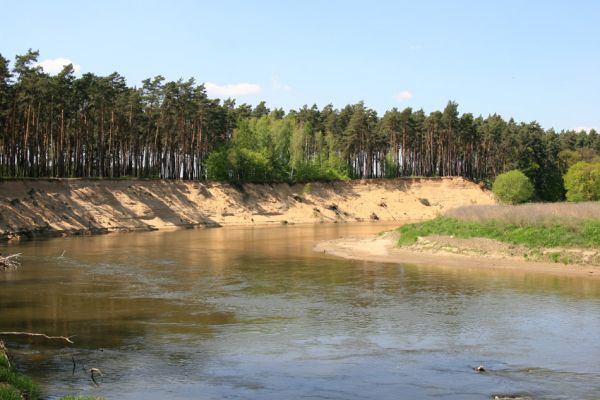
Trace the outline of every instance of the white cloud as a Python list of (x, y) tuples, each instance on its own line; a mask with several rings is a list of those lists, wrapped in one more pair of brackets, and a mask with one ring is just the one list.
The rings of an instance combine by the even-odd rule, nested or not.
[(261, 93), (261, 89), (260, 85), (251, 83), (244, 83), (232, 84), (220, 85), (210, 82), (206, 82), (204, 85), (208, 93), (208, 94), (218, 96), (240, 96)]
[(580, 127), (577, 127), (573, 128), (574, 131), (579, 132), (583, 131), (588, 132), (593, 129), (594, 130), (598, 131), (598, 128), (592, 127), (578, 126)]
[(62, 71), (65, 65), (72, 64), (74, 71), (77, 75), (81, 69), (80, 65), (76, 64), (70, 60), (65, 58), (60, 57), (53, 59), (48, 59), (40, 62), (34, 65), (42, 67), (42, 68), (46, 74), (55, 75)]
[(286, 84), (280, 80), (280, 78), (276, 76), (272, 78), (271, 83), (272, 88), (277, 91), (289, 91), (292, 89), (290, 85)]
[(407, 90), (403, 91), (401, 91), (401, 92), (395, 95), (394, 94), (394, 99), (401, 102), (409, 99), (413, 97), (413, 93)]

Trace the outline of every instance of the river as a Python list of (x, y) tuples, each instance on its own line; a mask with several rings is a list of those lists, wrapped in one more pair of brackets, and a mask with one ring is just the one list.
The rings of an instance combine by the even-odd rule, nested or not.
[[(62, 238), (0, 245), (2, 253), (23, 252), (21, 269), (0, 274), (0, 331), (22, 330), (74, 336), (75, 345), (67, 347), (58, 342), (7, 339), (16, 364), (40, 383), (50, 400), (66, 394), (94, 395), (112, 399), (491, 399), (495, 394), (528, 396), (534, 399), (600, 399), (600, 281), (522, 272), (468, 270), (349, 261), (311, 251), (318, 240), (378, 232), (391, 226), (372, 223), (297, 226), (239, 227)], [(83, 369), (98, 368), (104, 373), (96, 387)], [(482, 364), (488, 371), (478, 374), (472, 369)]]

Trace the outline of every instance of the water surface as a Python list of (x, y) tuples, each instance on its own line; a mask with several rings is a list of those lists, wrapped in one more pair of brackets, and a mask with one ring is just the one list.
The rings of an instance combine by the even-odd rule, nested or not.
[[(494, 394), (524, 394), (536, 399), (599, 399), (600, 395), (600, 281), (520, 272), (466, 270), (341, 260), (310, 251), (317, 241), (351, 235), (374, 233), (388, 228), (384, 223), (236, 228), (127, 234), (34, 241), (0, 247), (1, 252), (23, 252), (22, 269), (0, 275), (0, 330), (24, 330), (75, 336), (76, 345), (65, 348), (63, 344), (9, 340), (17, 364), (40, 382), (51, 399), (68, 393), (103, 396), (109, 399), (305, 399), (488, 399)], [(100, 368), (105, 374), (97, 388), (81, 368)], [(477, 375), (472, 368), (482, 363), (489, 371)], [(73, 372), (72, 356), (77, 362)]]

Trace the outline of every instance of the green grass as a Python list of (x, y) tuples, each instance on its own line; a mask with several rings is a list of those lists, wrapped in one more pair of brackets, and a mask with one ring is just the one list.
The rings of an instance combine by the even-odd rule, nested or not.
[(1, 383), (0, 384), (0, 400), (22, 400), (21, 392), (12, 386), (7, 384)]
[(40, 395), (40, 391), (37, 385), (28, 377), (18, 372), (12, 367), (9, 364), (3, 353), (0, 352), (0, 400), (20, 400), (24, 398), (31, 400), (39, 399)]
[[(40, 398), (40, 389), (30, 378), (16, 371), (8, 362), (3, 352), (0, 350), (0, 400), (36, 400)], [(92, 396), (66, 396), (61, 398), (61, 400), (101, 400), (101, 398)]]
[(492, 220), (472, 221), (446, 217), (439, 217), (433, 220), (401, 226), (398, 230), (400, 234), (399, 245), (409, 245), (415, 243), (418, 237), (433, 235), (446, 235), (461, 238), (470, 238), (483, 237), (518, 245), (523, 245), (530, 248), (568, 247), (591, 248), (600, 247), (600, 221), (596, 220), (583, 221), (578, 224), (571, 224), (567, 225), (561, 224), (544, 225), (533, 223), (526, 225), (518, 225), (504, 222), (500, 220)]

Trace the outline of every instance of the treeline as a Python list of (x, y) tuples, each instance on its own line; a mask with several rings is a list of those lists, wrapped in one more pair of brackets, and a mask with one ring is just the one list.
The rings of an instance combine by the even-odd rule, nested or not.
[(409, 176), (461, 176), (486, 183), (505, 170), (520, 169), (530, 178), (540, 200), (558, 200), (564, 198), (563, 174), (573, 162), (593, 160), (600, 149), (600, 138), (596, 131), (584, 132), (543, 130), (537, 122), (519, 123), (493, 115), (484, 118), (467, 113), (459, 114), (457, 103), (449, 102), (443, 110), (426, 114), (423, 110), (393, 109), (380, 116), (361, 102), (338, 109), (330, 105), (320, 109), (315, 106), (285, 112), (280, 109), (269, 110), (263, 102), (256, 106), (208, 98), (204, 86), (191, 80), (166, 81), (162, 76), (144, 80), (141, 87), (128, 87), (124, 77), (116, 73), (103, 77), (88, 73), (76, 78), (72, 66), (67, 66), (56, 76), (47, 75), (36, 65), (38, 53), (31, 51), (16, 57), (12, 70), (8, 60), (0, 56), (0, 175), (7, 177), (128, 177), (201, 180), (211, 179), (235, 182), (255, 182), (298, 181)]

